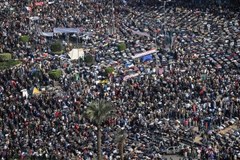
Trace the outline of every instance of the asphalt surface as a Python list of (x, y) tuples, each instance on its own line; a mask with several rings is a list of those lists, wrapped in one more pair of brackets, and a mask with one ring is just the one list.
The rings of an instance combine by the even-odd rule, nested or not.
[(163, 157), (168, 159), (166, 160), (172, 160), (170, 159), (175, 160), (179, 160), (183, 158), (182, 156), (176, 155), (164, 155)]

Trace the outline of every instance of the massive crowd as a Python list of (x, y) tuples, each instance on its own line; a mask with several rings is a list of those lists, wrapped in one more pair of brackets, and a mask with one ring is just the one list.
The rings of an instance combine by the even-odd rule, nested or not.
[[(83, 3), (78, 0), (64, 0), (56, 2), (46, 2), (40, 7), (28, 2), (11, 0), (0, 4), (1, 8), (0, 19), (0, 52), (9, 52), (16, 58), (24, 60), (22, 65), (14, 68), (5, 70), (0, 73), (0, 157), (6, 160), (10, 157), (21, 158), (31, 157), (37, 159), (91, 159), (96, 156), (96, 128), (83, 115), (85, 109), (91, 101), (101, 99), (111, 100), (118, 113), (117, 118), (107, 121), (103, 128), (103, 154), (105, 159), (118, 159), (119, 154), (114, 139), (114, 134), (117, 128), (124, 128), (128, 135), (125, 147), (126, 159), (161, 159), (163, 154), (174, 146), (181, 146), (181, 150), (185, 158), (194, 157), (200, 159), (236, 159), (240, 158), (239, 120), (240, 116), (240, 89), (239, 85), (240, 77), (240, 63), (239, 10), (222, 6), (199, 8), (188, 5), (176, 4), (160, 6), (135, 5), (129, 1), (127, 5), (119, 1), (114, 3), (114, 11), (111, 2), (101, 3)], [(83, 34), (77, 36), (80, 44), (82, 43), (86, 54), (92, 54), (97, 62), (90, 66), (83, 63), (73, 62), (62, 56), (51, 55), (50, 42), (61, 39), (68, 46), (70, 37), (75, 35), (55, 35), (51, 37), (44, 37), (41, 32), (52, 32), (54, 27), (80, 28), (82, 32), (92, 32), (86, 40)], [(137, 53), (147, 51), (153, 48), (163, 48), (153, 53), (151, 59), (145, 62), (141, 59), (131, 59)], [(109, 83), (96, 83), (103, 77), (102, 72), (110, 63), (116, 71), (108, 77)], [(54, 82), (48, 75), (48, 70), (59, 68), (64, 73), (59, 82)], [(128, 48), (119, 53), (117, 45), (123, 40)], [(26, 43), (19, 41), (19, 37), (26, 34), (30, 36), (30, 42)], [(31, 94), (36, 86), (43, 93), (39, 95)], [(140, 74), (127, 80), (123, 78), (132, 73)], [(29, 92), (28, 96), (22, 95), (24, 88)], [(147, 37), (136, 33), (143, 33), (147, 33)], [(42, 57), (44, 53), (49, 53), (46, 57)], [(30, 10), (25, 7), (30, 6)]]

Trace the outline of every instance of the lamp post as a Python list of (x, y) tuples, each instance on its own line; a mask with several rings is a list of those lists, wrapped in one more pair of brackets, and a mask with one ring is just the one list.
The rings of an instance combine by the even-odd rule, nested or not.
[[(163, 16), (164, 20), (163, 18), (163, 23), (161, 27), (163, 29), (164, 33), (164, 38), (163, 45), (165, 45), (166, 33), (166, 26), (165, 28), (166, 24), (166, 4), (167, 2), (171, 2), (171, 0), (163, 0), (165, 1), (159, 0), (159, 2), (163, 2), (164, 3), (163, 8), (164, 6), (164, 18)], [(156, 34), (155, 35), (156, 37)], [(156, 44), (156, 41), (155, 42)]]
[(112, 1), (112, 34), (116, 33), (115, 32), (115, 22), (114, 9), (114, 4), (113, 0)]
[(165, 24), (166, 16), (165, 18), (166, 14), (166, 1), (164, 1), (164, 22), (163, 27), (164, 25), (164, 31), (165, 29)]

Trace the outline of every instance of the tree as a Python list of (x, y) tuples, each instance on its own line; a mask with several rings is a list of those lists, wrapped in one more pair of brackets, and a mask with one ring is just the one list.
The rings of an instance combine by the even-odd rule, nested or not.
[(64, 53), (63, 48), (61, 43), (57, 41), (58, 42), (56, 42), (52, 44), (51, 44), (50, 48), (53, 53), (59, 55), (60, 55)]
[(127, 136), (127, 132), (126, 134), (125, 130), (121, 129), (119, 129), (116, 134), (115, 139), (115, 143), (117, 143), (119, 151), (120, 156), (120, 160), (124, 160), (124, 146)]
[(0, 70), (10, 69), (11, 68), (20, 64), (21, 64), (21, 61), (17, 60), (7, 60), (9, 61), (5, 61), (1, 62), (0, 60)]
[(109, 67), (105, 68), (105, 71), (106, 75), (110, 74), (114, 72), (114, 68), (112, 67)]
[(85, 63), (89, 64), (93, 64), (94, 60), (93, 56), (89, 54), (87, 54), (84, 58)]
[(59, 80), (62, 75), (62, 71), (58, 69), (56, 70), (52, 70), (48, 72), (50, 73), (48, 73), (50, 78), (54, 79), (55, 80)]
[(25, 43), (29, 42), (30, 39), (28, 35), (24, 35), (20, 37), (20, 41), (24, 42)]
[(12, 55), (9, 53), (1, 53), (0, 56), (0, 60), (1, 62), (11, 60), (12, 59)]
[(118, 47), (119, 51), (124, 51), (126, 49), (126, 45), (125, 42), (120, 42), (122, 43), (119, 43)]
[(104, 100), (101, 100), (97, 101), (93, 101), (92, 104), (91, 102), (87, 108), (85, 115), (86, 113), (86, 115), (95, 126), (96, 124), (97, 130), (97, 150), (98, 160), (102, 160), (102, 156), (101, 141), (101, 127), (102, 125), (106, 120), (114, 115), (114, 109), (111, 104), (111, 103)]

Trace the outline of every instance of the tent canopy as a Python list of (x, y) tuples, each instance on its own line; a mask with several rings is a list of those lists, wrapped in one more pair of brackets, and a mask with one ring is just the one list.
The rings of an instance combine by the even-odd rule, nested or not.
[(141, 61), (144, 62), (149, 61), (153, 59), (151, 54), (149, 55), (147, 55), (141, 58)]
[(84, 52), (82, 48), (78, 49), (74, 48), (76, 49), (72, 49), (68, 54), (68, 56), (69, 56), (71, 60), (76, 60), (80, 58), (83, 58), (84, 56)]

